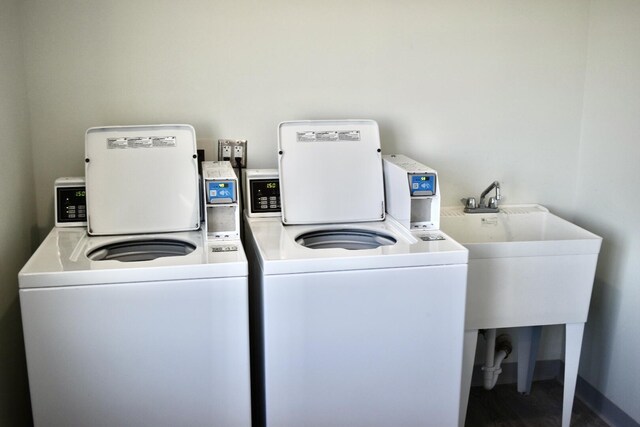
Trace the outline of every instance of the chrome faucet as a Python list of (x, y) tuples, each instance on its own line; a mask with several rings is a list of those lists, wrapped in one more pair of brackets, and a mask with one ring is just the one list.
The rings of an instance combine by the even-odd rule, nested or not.
[[(462, 200), (465, 204), (464, 213), (495, 213), (499, 211), (498, 206), (498, 201), (501, 200), (500, 185), (498, 181), (495, 181), (481, 193), (479, 202), (477, 203), (475, 197), (470, 197)], [(485, 204), (485, 197), (495, 188), (495, 197), (491, 196)]]

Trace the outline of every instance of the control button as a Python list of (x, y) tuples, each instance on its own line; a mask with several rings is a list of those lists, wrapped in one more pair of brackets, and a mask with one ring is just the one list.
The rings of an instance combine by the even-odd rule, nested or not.
[(276, 197), (274, 196), (272, 196), (270, 197), (269, 198), (270, 201), (275, 201), (276, 199)]
[(259, 199), (260, 201), (264, 201), (266, 202), (268, 198), (266, 197), (260, 197)]
[(85, 205), (79, 205), (78, 208), (84, 210), (85, 210)]
[(76, 218), (76, 217), (75, 213), (70, 213), (68, 216), (68, 218)]
[(217, 195), (217, 190), (210, 190), (210, 197), (216, 197)]
[(268, 205), (266, 204), (261, 204), (260, 207), (262, 209), (267, 209), (268, 207)]
[(79, 213), (78, 216), (78, 218), (86, 218), (86, 215), (83, 213)]

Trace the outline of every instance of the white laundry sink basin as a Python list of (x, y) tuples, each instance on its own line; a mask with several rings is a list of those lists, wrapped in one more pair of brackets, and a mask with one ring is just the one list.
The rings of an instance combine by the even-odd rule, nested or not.
[(442, 230), (473, 252), (476, 258), (493, 258), (497, 257), (561, 255), (591, 253), (599, 253), (601, 238), (551, 213), (545, 208), (539, 205), (521, 205), (517, 206), (505, 206), (496, 214), (465, 214), (462, 208), (442, 208)]
[(441, 213), (441, 229), (469, 249), (465, 329), (460, 415), (460, 427), (464, 424), (476, 348), (477, 332), (481, 329), (520, 327), (518, 335), (518, 391), (526, 393), (530, 392), (541, 327), (552, 324), (565, 324), (565, 362), (562, 427), (569, 427), (577, 374), (584, 324), (587, 319), (597, 260), (602, 238), (556, 216), (540, 205), (501, 206), (499, 213), (465, 214), (462, 207), (442, 208)]
[(513, 205), (500, 207), (500, 213), (474, 214), (465, 214), (462, 207), (443, 208), (441, 212), (441, 229), (469, 249), (468, 291), (467, 296), (466, 323), (467, 329), (493, 328), (581, 322), (586, 321), (598, 254), (602, 239), (596, 235), (556, 216), (540, 205)]

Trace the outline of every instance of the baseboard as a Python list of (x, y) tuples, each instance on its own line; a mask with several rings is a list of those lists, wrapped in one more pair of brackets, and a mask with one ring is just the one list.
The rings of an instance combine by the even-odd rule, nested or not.
[(640, 423), (636, 421), (584, 379), (578, 375), (576, 386), (576, 397), (582, 401), (602, 419), (613, 427), (640, 427)]
[[(576, 386), (576, 396), (592, 410), (603, 420), (613, 427), (640, 427), (640, 423), (636, 421), (580, 376), (578, 376)], [(541, 361), (537, 361), (534, 372), (533, 381), (538, 381), (556, 379), (563, 383), (564, 367), (564, 362), (560, 360), (545, 360)], [(498, 379), (498, 384), (513, 384), (517, 383), (517, 363), (504, 363), (501, 365), (502, 371)], [(482, 365), (474, 366), (472, 381), (472, 386), (483, 386), (483, 374), (481, 370)]]

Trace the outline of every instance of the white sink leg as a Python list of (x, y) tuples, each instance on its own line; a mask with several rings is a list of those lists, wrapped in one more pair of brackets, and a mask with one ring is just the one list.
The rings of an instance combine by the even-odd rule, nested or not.
[(569, 427), (575, 393), (578, 370), (584, 327), (584, 323), (565, 324), (565, 361), (564, 384), (563, 400), (562, 423), (562, 427)]
[(472, 330), (465, 330), (464, 334), (463, 353), (462, 379), (461, 384), (459, 418), (459, 427), (464, 427), (468, 402), (475, 357), (477, 343), (478, 329)]
[(532, 326), (528, 327), (522, 327), (518, 328), (518, 332), (517, 381), (517, 392), (529, 395), (531, 390), (531, 386), (536, 362), (542, 326)]

